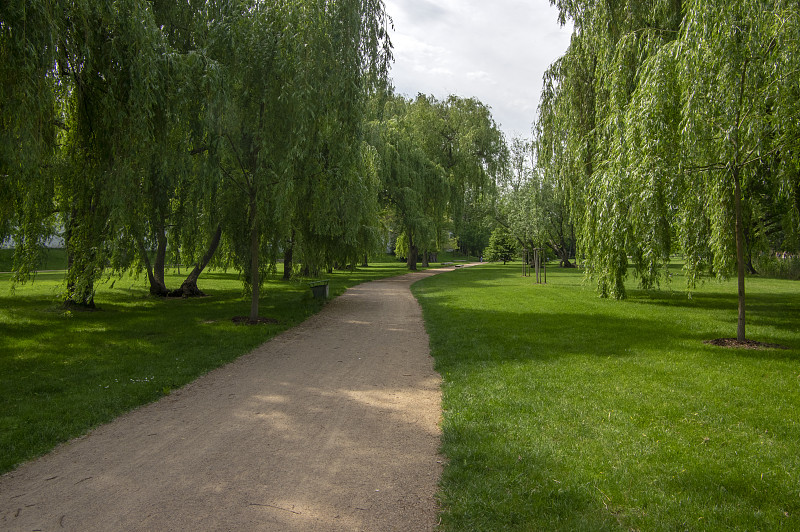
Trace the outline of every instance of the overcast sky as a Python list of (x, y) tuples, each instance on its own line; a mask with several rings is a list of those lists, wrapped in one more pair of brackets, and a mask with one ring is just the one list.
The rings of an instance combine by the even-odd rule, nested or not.
[(442, 99), (451, 94), (477, 98), (490, 107), (494, 118), (508, 137), (515, 135), (530, 137), (541, 90), (542, 76), (549, 65), (564, 53), (569, 43), (571, 27), (560, 27), (557, 21), (557, 10), (545, 0), (385, 0), (386, 9), (393, 20), (395, 29), (391, 36), (395, 59), (391, 74), (397, 92), (412, 97), (421, 92)]

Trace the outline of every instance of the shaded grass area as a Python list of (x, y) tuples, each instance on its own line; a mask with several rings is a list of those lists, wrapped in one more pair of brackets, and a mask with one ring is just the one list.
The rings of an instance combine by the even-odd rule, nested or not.
[[(212, 270), (201, 275), (199, 285), (210, 297), (195, 299), (155, 299), (149, 296), (146, 275), (136, 279), (129, 277), (99, 286), (95, 300), (100, 311), (65, 311), (58, 297), (63, 288), (64, 273), (38, 273), (35, 282), (10, 289), (9, 274), (0, 274), (0, 451), (0, 472), (8, 471), (21, 462), (39, 455), (55, 446), (144, 403), (151, 402), (207, 372), (246, 353), (273, 336), (297, 324), (322, 308), (324, 302), (313, 299), (306, 282), (269, 280), (262, 292), (259, 315), (276, 319), (278, 324), (250, 326), (232, 324), (231, 318), (249, 313), (249, 302), (235, 273)], [(403, 263), (387, 260), (352, 272), (338, 271), (328, 275), (331, 297), (341, 294), (346, 288), (362, 282), (406, 273)], [(167, 286), (179, 286), (184, 277), (173, 272), (167, 277)]]
[[(791, 281), (748, 279), (748, 336), (754, 340), (785, 345), (789, 350), (734, 350), (705, 345), (703, 340), (736, 335), (736, 283), (708, 283), (694, 293), (632, 291), (628, 301), (599, 300), (590, 288), (582, 286), (582, 272), (549, 268), (547, 286), (520, 276), (516, 266), (489, 265), (425, 279), (412, 287), (423, 307), (433, 353), (444, 380), (443, 452), (448, 460), (440, 490), (443, 530), (731, 530), (800, 530), (800, 287)], [(682, 288), (682, 279), (674, 280), (673, 289)]]

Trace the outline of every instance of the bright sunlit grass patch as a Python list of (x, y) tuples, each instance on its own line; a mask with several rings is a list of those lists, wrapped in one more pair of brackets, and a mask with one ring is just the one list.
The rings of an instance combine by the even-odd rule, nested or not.
[(582, 272), (549, 268), (547, 286), (522, 277), (516, 265), (489, 265), (423, 280), (412, 288), (422, 304), (437, 366), (444, 379), (443, 451), (448, 460), (441, 486), (442, 520), (444, 530), (671, 530), (675, 529), (740, 530), (797, 529), (800, 525), (800, 333), (800, 285), (790, 281), (748, 279), (748, 336), (754, 340), (785, 345), (789, 350), (731, 350), (703, 344), (704, 340), (736, 335), (736, 283), (707, 282), (688, 298), (678, 277), (669, 290), (648, 292), (632, 289), (627, 301), (603, 300), (582, 283)]

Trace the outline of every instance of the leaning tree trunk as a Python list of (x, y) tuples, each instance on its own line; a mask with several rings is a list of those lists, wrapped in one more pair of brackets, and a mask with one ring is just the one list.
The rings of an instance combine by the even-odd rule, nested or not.
[(150, 294), (159, 297), (166, 297), (169, 293), (163, 281), (163, 270), (161, 274), (161, 280), (158, 279), (156, 275), (147, 250), (142, 239), (139, 239), (138, 244), (139, 251), (146, 268), (150, 287), (149, 290)]
[(197, 287), (197, 282), (200, 275), (210, 262), (216, 251), (220, 242), (222, 229), (219, 223), (210, 242), (206, 252), (198, 263), (196, 263), (192, 271), (183, 282), (180, 288), (169, 294), (174, 297), (201, 297), (206, 295)]
[(558, 256), (561, 266), (565, 268), (574, 268), (577, 266), (570, 262), (569, 257), (569, 248), (565, 245), (559, 245), (551, 241), (547, 244), (554, 253)]

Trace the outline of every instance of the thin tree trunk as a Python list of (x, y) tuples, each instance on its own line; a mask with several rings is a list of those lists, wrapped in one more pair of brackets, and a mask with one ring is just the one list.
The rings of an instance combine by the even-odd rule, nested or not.
[(178, 297), (201, 297), (206, 295), (197, 287), (197, 282), (201, 274), (210, 262), (216, 251), (220, 242), (222, 229), (219, 223), (210, 242), (206, 252), (198, 263), (196, 263), (193, 269), (184, 281), (179, 289), (170, 293), (171, 296)]
[(251, 295), (251, 299), (250, 320), (257, 320), (258, 316), (260, 289), (259, 260), (259, 241), (258, 226), (256, 218), (256, 198), (255, 193), (251, 190), (250, 205), (250, 262), (251, 286), (252, 290)]
[(736, 237), (737, 269), (738, 291), (738, 310), (737, 333), (737, 341), (745, 341), (745, 270), (744, 247), (744, 237), (742, 213), (741, 198), (741, 182), (740, 169), (737, 164), (733, 170), (733, 174), (735, 185), (735, 197), (736, 225), (735, 229)]
[(368, 255), (366, 254), (364, 254), (363, 261), (361, 266), (366, 268), (367, 267), (369, 266), (368, 261)]
[(293, 268), (293, 252), (295, 236), (295, 231), (293, 228), (290, 240), (287, 242), (287, 246), (284, 252), (284, 265), (283, 280), (286, 281), (290, 280)]
[(745, 340), (745, 272), (744, 249), (745, 245), (741, 199), (741, 169), (739, 159), (740, 141), (739, 136), (740, 118), (744, 99), (745, 81), (750, 60), (746, 59), (743, 66), (739, 91), (739, 103), (736, 114), (734, 134), (732, 139), (734, 158), (732, 169), (732, 175), (735, 185), (734, 196), (735, 218), (735, 232), (737, 263), (738, 301), (737, 340), (741, 342)]

